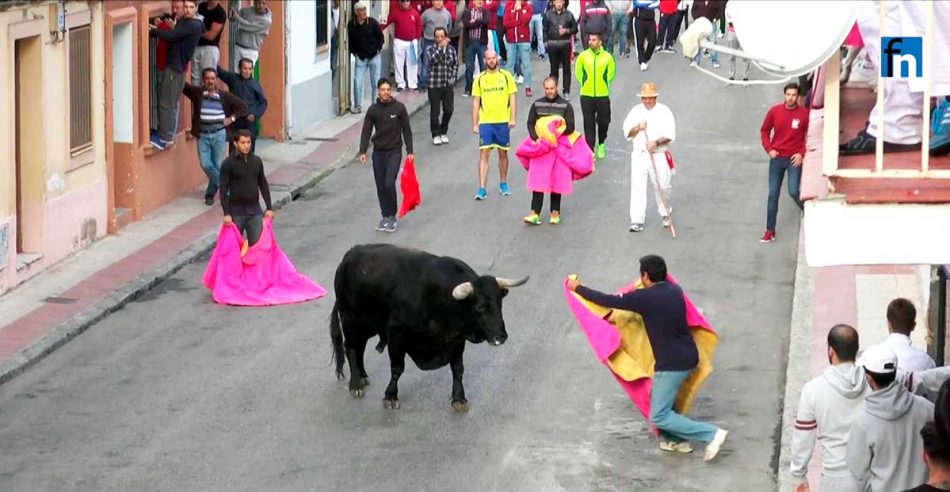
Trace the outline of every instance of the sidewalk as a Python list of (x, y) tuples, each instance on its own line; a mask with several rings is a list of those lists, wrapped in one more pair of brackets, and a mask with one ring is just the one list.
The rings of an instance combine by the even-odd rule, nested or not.
[[(219, 229), (222, 213), (218, 202), (212, 207), (203, 205), (201, 189), (182, 196), (146, 217), (95, 243), (0, 297), (0, 385), (111, 313), (119, 309), (212, 248)], [(334, 171), (352, 161), (357, 151), (363, 118), (360, 113), (332, 119), (304, 132), (306, 137), (289, 142), (258, 141), (258, 153), (264, 162), (275, 208), (282, 208)], [(426, 94), (405, 91), (397, 96), (412, 115), (428, 105)]]
[[(844, 323), (855, 327), (859, 334), (860, 350), (882, 342), (887, 336), (886, 308), (889, 302), (898, 296), (911, 300), (917, 309), (917, 327), (911, 335), (913, 346), (927, 349), (927, 308), (929, 301), (929, 286), (930, 266), (885, 265), (867, 266), (846, 266), (814, 268), (808, 266), (805, 259), (804, 238), (800, 236), (787, 360), (786, 380), (781, 435), (781, 452), (778, 467), (778, 491), (785, 492), (793, 489), (789, 471), (794, 421), (802, 388), (807, 381), (819, 375), (828, 367), (827, 350), (827, 332), (835, 324)], [(810, 465), (808, 475), (811, 491), (818, 491), (821, 462), (820, 448), (817, 443)]]

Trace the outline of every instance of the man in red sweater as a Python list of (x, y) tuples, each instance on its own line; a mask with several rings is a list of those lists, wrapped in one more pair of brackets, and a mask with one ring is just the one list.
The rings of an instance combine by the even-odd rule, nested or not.
[(763, 148), (770, 157), (769, 172), (769, 192), (767, 210), (767, 225), (766, 230), (760, 241), (764, 243), (776, 240), (775, 230), (781, 186), (786, 170), (788, 175), (788, 193), (802, 211), (803, 205), (800, 199), (800, 185), (803, 159), (806, 151), (806, 139), (808, 131), (809, 111), (798, 104), (800, 89), (798, 83), (789, 83), (784, 88), (784, 103), (777, 104), (769, 110), (760, 129)]
[(399, 0), (398, 7), (391, 7), (389, 11), (386, 28), (394, 26), (393, 56), (394, 70), (397, 87), (397, 92), (401, 92), (407, 88), (411, 90), (417, 90), (418, 64), (421, 55), (419, 41), (423, 33), (421, 15), (411, 4), (409, 0)]
[(520, 57), (521, 67), (523, 72), (525, 87), (525, 95), (529, 97), (533, 96), (531, 65), (531, 36), (530, 25), (533, 14), (533, 7), (529, 0), (509, 0), (505, 8), (503, 19), (505, 30), (507, 58), (506, 70), (514, 74), (516, 65)]

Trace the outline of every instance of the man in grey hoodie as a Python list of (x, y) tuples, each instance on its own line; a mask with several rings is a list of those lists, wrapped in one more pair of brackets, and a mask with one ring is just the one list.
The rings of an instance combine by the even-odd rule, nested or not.
[(859, 484), (852, 476), (845, 461), (845, 453), (852, 422), (863, 409), (864, 398), (871, 391), (866, 382), (864, 371), (854, 363), (859, 347), (858, 333), (850, 325), (838, 324), (829, 331), (827, 339), (827, 352), (830, 365), (823, 374), (809, 381), (803, 388), (796, 417), (792, 448), (791, 473), (796, 492), (808, 491), (807, 472), (816, 439), (822, 444), (822, 469), (819, 491), (860, 492)]
[(235, 72), (240, 72), (240, 60), (246, 58), (251, 60), (253, 65), (257, 63), (264, 38), (268, 35), (272, 22), (272, 14), (267, 5), (267, 0), (254, 0), (254, 7), (246, 7), (238, 11), (232, 8), (230, 12), (230, 19), (236, 28), (236, 33), (234, 41), (236, 51), (232, 57)]
[(873, 391), (865, 399), (865, 411), (856, 416), (851, 428), (845, 458), (852, 475), (863, 485), (863, 491), (886, 492), (905, 490), (927, 480), (928, 469), (923, 459), (923, 443), (918, 436), (923, 426), (933, 418), (934, 405), (922, 397), (911, 394), (897, 378), (897, 355), (888, 347), (882, 344), (870, 347), (864, 351), (859, 364), (864, 367), (868, 384)]

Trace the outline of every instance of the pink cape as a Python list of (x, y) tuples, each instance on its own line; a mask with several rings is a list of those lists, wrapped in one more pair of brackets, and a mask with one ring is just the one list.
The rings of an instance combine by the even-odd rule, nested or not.
[[(607, 359), (621, 347), (621, 337), (617, 328), (607, 321), (610, 314), (602, 318), (591, 311), (582, 303), (577, 295), (568, 289), (566, 279), (563, 286), (565, 296), (569, 305), (597, 358), (601, 363), (607, 365)], [(644, 377), (631, 381), (627, 381), (611, 370), (612, 374), (631, 400), (649, 422), (650, 418), (650, 396), (652, 388), (652, 377)], [(700, 329), (715, 333), (711, 326), (684, 291), (684, 297), (686, 304), (687, 323), (693, 330)], [(626, 293), (636, 289), (636, 281), (620, 290), (618, 293)], [(668, 275), (668, 281), (676, 283), (672, 275)], [(651, 422), (650, 427), (654, 434), (658, 434)]]
[(594, 168), (593, 153), (579, 135), (563, 135), (558, 130), (558, 124), (563, 122), (562, 118), (548, 118), (547, 123), (549, 132), (557, 137), (556, 147), (544, 137), (535, 141), (528, 137), (518, 147), (516, 155), (528, 173), (527, 188), (532, 191), (547, 193), (571, 194), (573, 189), (572, 181), (581, 179), (591, 174)]
[(278, 245), (274, 237), (271, 220), (265, 218), (262, 234), (259, 241), (242, 255), (244, 240), (235, 224), (222, 225), (217, 242), (203, 278), (204, 285), (211, 290), (214, 301), (221, 304), (256, 306), (287, 304), (317, 299), (326, 295), (326, 289), (299, 273)]

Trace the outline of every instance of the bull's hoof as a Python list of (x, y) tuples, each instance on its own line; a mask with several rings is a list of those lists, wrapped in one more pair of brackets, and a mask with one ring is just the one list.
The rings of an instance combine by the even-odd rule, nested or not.
[(350, 393), (353, 398), (363, 398), (365, 395), (365, 391), (361, 388), (359, 389), (350, 389)]
[(370, 381), (368, 377), (363, 377), (362, 379), (362, 383), (364, 386), (368, 386), (370, 385)]
[(452, 410), (457, 413), (467, 413), (469, 408), (467, 402), (463, 402), (455, 400), (453, 400), (451, 404)]
[(336, 373), (336, 376), (338, 380), (342, 380), (345, 379), (345, 375), (344, 372), (340, 371)]
[(383, 398), (383, 409), (389, 409), (396, 410), (400, 408), (400, 402), (396, 399)]
[(386, 345), (386, 342), (382, 341), (381, 341), (376, 345), (375, 350), (379, 353), (383, 353), (385, 349)]

